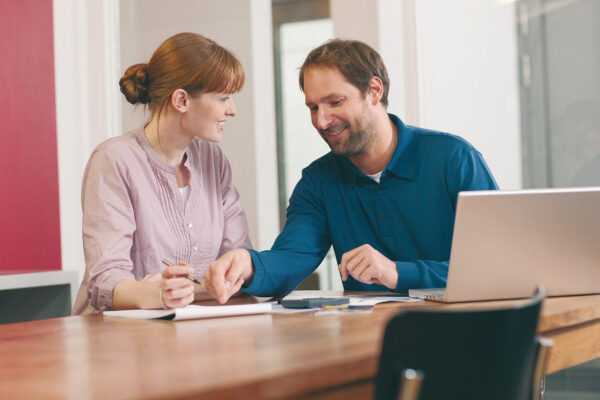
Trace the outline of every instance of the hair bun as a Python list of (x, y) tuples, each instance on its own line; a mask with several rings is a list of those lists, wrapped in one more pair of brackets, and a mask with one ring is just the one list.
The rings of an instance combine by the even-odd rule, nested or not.
[(138, 104), (136, 103), (146, 104), (150, 102), (149, 89), (149, 82), (147, 68), (149, 64), (137, 64), (129, 67), (125, 72), (123, 76), (119, 81), (120, 89), (125, 96), (128, 102), (132, 104)]

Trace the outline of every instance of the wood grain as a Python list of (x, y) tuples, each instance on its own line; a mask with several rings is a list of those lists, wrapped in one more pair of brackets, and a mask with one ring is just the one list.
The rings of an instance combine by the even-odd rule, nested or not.
[[(312, 313), (259, 315), (227, 318), (175, 322), (130, 320), (106, 317), (100, 315), (64, 318), (4, 325), (0, 327), (0, 398), (99, 399), (154, 399), (161, 398), (182, 399), (284, 398), (291, 397), (329, 399), (348, 398), (352, 394), (369, 397), (373, 392), (372, 379), (376, 373), (382, 335), (387, 321), (398, 311), (407, 307), (484, 308), (510, 303), (510, 301), (445, 305), (433, 303), (379, 304), (371, 314), (318, 316)], [(553, 372), (600, 356), (600, 321), (597, 310), (600, 306), (600, 296), (576, 296), (563, 298), (552, 298), (545, 301), (539, 326), (540, 333), (556, 340), (556, 345), (550, 357), (549, 372)], [(235, 302), (249, 302), (252, 298), (240, 298)]]

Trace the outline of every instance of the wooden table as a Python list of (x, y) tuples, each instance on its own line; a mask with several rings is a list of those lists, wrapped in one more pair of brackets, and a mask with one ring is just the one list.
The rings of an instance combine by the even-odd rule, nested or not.
[[(371, 398), (383, 331), (388, 320), (403, 307), (431, 307), (462, 308), (493, 307), (508, 302), (493, 302), (446, 305), (425, 302), (405, 304), (381, 304), (370, 314), (355, 315), (273, 314), (176, 322), (133, 320), (104, 317), (100, 315), (64, 318), (0, 325), (0, 399), (136, 399), (285, 398), (292, 397), (325, 399), (344, 398)], [(556, 342), (549, 361), (549, 373), (600, 357), (600, 295), (545, 299), (538, 331)]]

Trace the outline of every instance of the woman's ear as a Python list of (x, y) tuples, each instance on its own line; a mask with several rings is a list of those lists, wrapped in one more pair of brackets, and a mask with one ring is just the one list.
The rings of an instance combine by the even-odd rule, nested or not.
[(189, 94), (185, 90), (181, 89), (176, 89), (173, 93), (171, 97), (171, 103), (174, 109), (181, 113), (185, 113), (188, 109), (189, 99)]
[(374, 106), (380, 103), (381, 99), (383, 95), (383, 83), (379, 77), (373, 76), (369, 83), (369, 89), (367, 94), (370, 98), (371, 104)]

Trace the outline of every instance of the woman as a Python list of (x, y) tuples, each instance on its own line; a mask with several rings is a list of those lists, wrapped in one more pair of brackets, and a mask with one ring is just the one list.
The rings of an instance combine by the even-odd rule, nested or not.
[[(84, 174), (82, 189), (83, 235), (86, 270), (72, 314), (85, 314), (112, 309), (183, 307), (207, 293), (189, 278), (202, 278), (211, 261), (230, 249), (251, 247), (246, 217), (232, 182), (230, 165), (216, 143), (221, 139), (226, 119), (237, 114), (231, 95), (240, 90), (245, 79), (241, 63), (228, 51), (211, 40), (194, 33), (181, 33), (171, 37), (161, 44), (147, 64), (137, 64), (128, 68), (120, 81), (121, 91), (131, 104), (145, 104), (151, 111), (151, 119), (146, 125), (124, 135), (101, 143), (92, 153)], [(166, 260), (177, 265), (165, 266), (160, 260)]]

